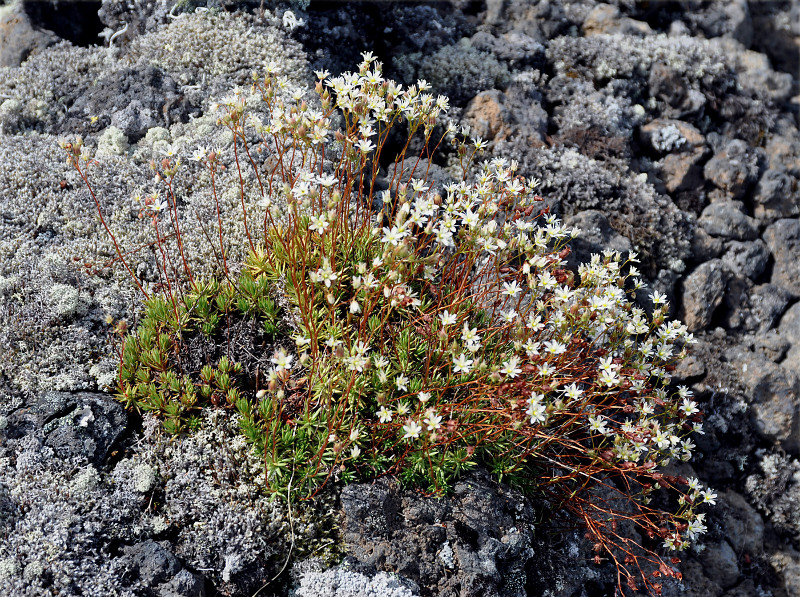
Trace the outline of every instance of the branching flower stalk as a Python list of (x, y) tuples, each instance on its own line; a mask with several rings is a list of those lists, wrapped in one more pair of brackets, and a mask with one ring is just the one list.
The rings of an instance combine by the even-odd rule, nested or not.
[[(191, 158), (210, 171), (226, 281), (174, 280), (188, 288), (171, 315), (163, 298), (151, 299), (143, 325), (124, 344), (119, 395), (128, 406), (159, 413), (174, 433), (196, 426), (201, 407), (229, 407), (239, 414), (243, 433), (264, 458), (264, 483), (269, 492), (309, 500), (330, 480), (349, 482), (390, 474), (433, 495), (447, 491), (462, 473), (481, 464), (501, 479), (532, 492), (555, 511), (567, 511), (581, 520), (599, 562), (609, 559), (616, 566), (619, 586), (661, 592), (660, 578), (680, 575), (660, 553), (684, 549), (706, 531), (699, 505), (716, 497), (694, 479), (669, 477), (658, 470), (672, 461), (691, 458), (693, 433), (702, 433), (702, 415), (687, 388), (670, 389), (670, 372), (694, 340), (683, 324), (667, 321), (665, 297), (654, 292), (651, 317), (635, 304), (635, 293), (646, 287), (636, 267), (636, 255), (606, 251), (574, 269), (567, 267), (568, 242), (579, 233), (543, 208), (536, 181), (517, 176), (517, 163), (497, 158), (472, 167), (484, 144), (445, 120), (449, 100), (431, 95), (424, 80), (406, 89), (382, 76), (380, 63), (367, 53), (357, 73), (317, 73), (316, 98), (292, 92), (272, 64), (252, 85), (268, 118), (249, 112), (242, 93), (221, 102), (219, 123), (232, 132), (241, 206), (247, 219), (247, 166), (252, 167), (264, 213), (261, 232), (245, 227), (251, 252), (237, 281), (229, 278), (217, 190), (218, 153), (200, 147)], [(249, 373), (228, 358), (176, 376), (165, 353), (179, 352), (192, 334), (217, 339), (223, 322), (256, 317), (272, 342), (266, 375)], [(445, 184), (430, 180), (430, 159), (408, 154), (415, 138), (436, 152), (449, 142), (463, 168)], [(179, 163), (164, 159), (161, 178), (169, 187), (174, 233), (180, 238), (172, 180)], [(674, 501), (670, 512), (649, 505), (655, 491)], [(629, 526), (647, 538), (641, 546), (629, 538)], [(397, 129), (406, 129), (405, 142), (389, 144)], [(278, 288), (289, 308), (278, 309)]]

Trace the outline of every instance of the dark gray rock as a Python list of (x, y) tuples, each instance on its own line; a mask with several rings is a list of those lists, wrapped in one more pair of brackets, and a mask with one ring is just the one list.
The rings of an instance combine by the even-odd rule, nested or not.
[(800, 200), (798, 196), (798, 180), (781, 169), (768, 169), (761, 177), (756, 187), (753, 195), (754, 209), (754, 215), (757, 219), (768, 222), (772, 222), (778, 219), (797, 215), (800, 211)]
[(734, 201), (716, 201), (705, 207), (698, 221), (698, 225), (704, 229), (709, 235), (742, 241), (755, 239), (758, 235), (758, 228), (755, 220), (742, 212), (742, 203)]
[(752, 507), (742, 495), (733, 491), (727, 491), (719, 494), (722, 509), (721, 516), (725, 530), (725, 535), (731, 546), (737, 554), (755, 556), (762, 552), (764, 545), (764, 535), (765, 531), (763, 519), (756, 509)]
[(46, 435), (45, 444), (53, 448), (61, 458), (81, 457), (96, 465), (101, 465), (106, 462), (112, 449), (118, 442), (125, 431), (128, 418), (121, 404), (106, 394), (90, 392), (69, 393), (65, 392), (49, 392), (42, 395), (32, 407), (16, 411), (9, 417), (7, 433), (7, 437), (16, 438), (31, 433), (37, 429), (42, 429)]
[[(442, 596), (472, 596), (495, 595), (510, 578), (525, 578), (524, 568), (534, 554), (528, 533), (531, 528), (532, 513), (520, 494), (505, 489), (489, 480), (487, 474), (475, 473), (455, 485), (453, 496), (437, 500), (425, 498), (411, 491), (403, 491), (392, 481), (383, 478), (370, 485), (349, 485), (342, 490), (341, 501), (344, 519), (341, 526), (348, 553), (363, 564), (381, 569), (389, 569)], [(524, 592), (513, 591), (505, 594), (522, 596)]]
[(800, 377), (800, 303), (795, 303), (786, 311), (781, 319), (777, 330), (782, 337), (792, 345), (787, 352), (784, 361), (780, 364)]
[(727, 245), (725, 254), (721, 258), (723, 262), (734, 274), (752, 279), (758, 278), (764, 270), (767, 264), (769, 257), (769, 251), (765, 243), (760, 238), (753, 241), (746, 242), (734, 241), (730, 241)]
[(793, 344), (800, 345), (800, 303), (794, 303), (783, 315), (778, 326), (778, 330), (781, 335)]
[(725, 242), (719, 237), (709, 235), (702, 227), (696, 227), (692, 241), (692, 254), (697, 261), (702, 262), (710, 260), (720, 256), (723, 252), (725, 248)]
[(511, 83), (505, 91), (505, 104), (513, 118), (512, 122), (514, 133), (519, 138), (524, 138), (531, 145), (541, 145), (546, 139), (549, 115), (544, 108), (542, 94), (530, 85)]
[(727, 329), (748, 332), (763, 333), (773, 328), (788, 304), (790, 297), (789, 293), (774, 284), (768, 284), (754, 285), (749, 279), (739, 277), (729, 280), (725, 298), (725, 308), (722, 315), (723, 324)]
[(723, 539), (720, 543), (708, 545), (706, 550), (701, 554), (701, 560), (704, 565), (704, 575), (725, 589), (733, 587), (739, 581), (739, 569), (737, 561), (737, 556), (730, 544)]
[(205, 590), (203, 581), (201, 577), (193, 574), (185, 569), (181, 569), (169, 582), (161, 584), (158, 588), (158, 593), (159, 597), (205, 597)]
[(742, 197), (756, 180), (758, 175), (758, 161), (755, 152), (751, 151), (746, 143), (739, 139), (734, 139), (728, 143), (709, 160), (704, 167), (704, 177), (718, 187), (728, 192), (733, 199), (738, 199)]
[(800, 140), (798, 140), (798, 133), (796, 127), (792, 127), (785, 135), (774, 135), (770, 137), (766, 145), (765, 150), (769, 165), (770, 170), (784, 171), (790, 175), (796, 177), (800, 177)]
[(142, 138), (149, 129), (156, 127), (168, 127), (175, 122), (186, 122), (195, 109), (181, 95), (175, 82), (167, 73), (153, 66), (137, 66), (132, 68), (119, 70), (98, 81), (94, 87), (77, 99), (70, 109), (69, 116), (74, 120), (80, 121), (96, 116), (123, 131), (132, 143)]
[(672, 375), (673, 381), (677, 384), (685, 384), (691, 380), (700, 378), (705, 375), (706, 371), (705, 365), (702, 359), (691, 354), (685, 358), (681, 360), (677, 363), (676, 368)]
[(683, 283), (681, 320), (685, 323), (690, 331), (697, 331), (708, 326), (715, 310), (721, 303), (724, 296), (726, 286), (731, 276), (730, 272), (718, 258), (702, 264), (686, 277)]
[(129, 572), (133, 573), (141, 582), (152, 587), (172, 578), (181, 570), (182, 566), (177, 557), (158, 543), (152, 540), (147, 540), (132, 546), (124, 547), (123, 551), (130, 561)]
[(786, 450), (796, 454), (800, 448), (800, 379), (793, 373), (757, 354), (737, 348), (728, 351), (728, 358), (735, 366), (739, 381), (746, 390), (746, 397), (750, 405), (749, 412), (756, 432), (765, 439), (778, 443)]
[(762, 235), (775, 261), (771, 281), (789, 291), (793, 297), (800, 297), (800, 245), (800, 219), (781, 219), (769, 226)]
[(774, 362), (780, 362), (784, 357), (791, 346), (791, 342), (777, 331), (773, 329), (762, 335), (757, 336), (754, 341), (754, 349), (768, 359)]
[(31, 20), (25, 9), (23, 2), (17, 2), (7, 6), (0, 7), (0, 67), (16, 67), (26, 60), (31, 53), (42, 50), (58, 41), (58, 37), (50, 31), (39, 28)]

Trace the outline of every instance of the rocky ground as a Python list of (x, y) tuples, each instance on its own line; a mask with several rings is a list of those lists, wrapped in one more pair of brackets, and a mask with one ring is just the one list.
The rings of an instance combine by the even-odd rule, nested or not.
[[(704, 597), (800, 597), (800, 136), (799, 132), (800, 3), (794, 1), (657, 2), (566, 0), (263, 4), (258, 2), (105, 0), (73, 3), (23, 2), (0, 8), (0, 532), (0, 595), (177, 596), (224, 595), (539, 596), (614, 595), (612, 570), (594, 565), (579, 533), (542, 520), (536, 504), (479, 472), (466, 478), (444, 500), (427, 499), (388, 480), (335, 489), (291, 511), (255, 491), (259, 466), (225, 413), (208, 413), (202, 433), (169, 442), (154, 421), (127, 414), (105, 389), (116, 379), (115, 328), (123, 320), (134, 321), (141, 307), (127, 274), (111, 262), (115, 252), (81, 180), (65, 166), (57, 140), (82, 134), (101, 159), (91, 176), (106, 215), (142, 280), (156, 281), (151, 231), (136, 216), (130, 197), (150, 187), (148, 162), (169, 146), (230, 145), (210, 106), (273, 60), (299, 89), (309, 84), (316, 69), (351, 70), (363, 49), (375, 51), (392, 77), (408, 84), (421, 77), (452, 99), (455, 117), (489, 142), (489, 154), (519, 160), (521, 175), (542, 178), (542, 193), (559, 213), (584, 231), (574, 248), (581, 258), (601, 249), (638, 250), (651, 287), (669, 295), (674, 315), (684, 320), (700, 341), (675, 378), (690, 385), (708, 418), (694, 461), (679, 470), (719, 490), (718, 504), (709, 513), (706, 546), (684, 554), (682, 585), (665, 584), (664, 594)], [(187, 248), (198, 271), (214, 269), (202, 224), (211, 218), (207, 178), (191, 169), (178, 190), (185, 202)], [(222, 196), (229, 238), (242, 238), (235, 192)]]

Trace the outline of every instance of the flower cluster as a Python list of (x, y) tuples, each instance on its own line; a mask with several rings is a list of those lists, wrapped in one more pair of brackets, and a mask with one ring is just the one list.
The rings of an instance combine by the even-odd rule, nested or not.
[[(635, 587), (634, 575), (641, 574), (647, 589), (658, 587), (643, 571), (642, 562), (651, 562), (662, 575), (677, 576), (652, 549), (633, 544), (615, 531), (618, 520), (630, 521), (669, 550), (684, 549), (706, 530), (698, 504), (713, 501), (714, 493), (691, 480), (663, 475), (658, 468), (692, 456), (692, 433), (702, 433), (702, 415), (687, 388), (670, 391), (670, 372), (694, 340), (683, 324), (668, 321), (665, 296), (652, 293), (653, 313), (647, 314), (633, 298), (647, 286), (636, 267), (636, 255), (607, 251), (576, 267), (568, 265), (569, 241), (580, 233), (542, 207), (536, 181), (519, 177), (517, 162), (496, 158), (472, 168), (484, 144), (445, 120), (448, 99), (430, 94), (425, 80), (406, 88), (384, 78), (374, 57), (366, 53), (357, 73), (317, 73), (316, 96), (290, 92), (273, 65), (252, 87), (265, 103), (259, 117), (240, 94), (220, 103), (220, 123), (232, 131), (234, 161), (244, 181), (244, 164), (251, 164), (262, 195), (263, 219), (259, 234), (248, 227), (244, 182), (240, 182), (246, 232), (252, 249), (240, 287), (229, 286), (230, 301), (242, 294), (242, 314), (270, 313), (270, 332), (294, 339), (296, 354), (279, 341), (269, 359), (272, 369), (248, 391), (235, 392), (227, 403), (241, 415), (243, 431), (264, 458), (266, 486), (301, 499), (313, 496), (330, 478), (348, 481), (392, 473), (431, 492), (446, 491), (461, 473), (479, 464), (523, 488), (538, 488), (553, 502), (581, 517), (598, 555), (605, 553), (617, 566), (620, 581)], [(461, 167), (448, 182), (433, 184), (427, 161), (408, 153), (415, 135), (429, 151), (452, 150)], [(265, 287), (281, 288), (284, 331), (277, 331), (274, 313), (258, 307)], [(663, 489), (677, 501), (674, 513), (650, 507), (652, 493)], [(214, 174), (219, 167), (219, 153), (200, 148), (191, 157)], [(398, 149), (388, 143), (391, 131), (406, 128), (408, 141)], [(626, 504), (623, 509), (610, 506), (615, 500), (598, 498), (598, 491), (612, 492)], [(161, 177), (168, 184), (174, 171)]]

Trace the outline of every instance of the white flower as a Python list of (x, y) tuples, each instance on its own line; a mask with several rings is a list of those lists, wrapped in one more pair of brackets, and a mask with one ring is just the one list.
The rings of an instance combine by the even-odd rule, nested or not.
[(613, 357), (607, 357), (605, 358), (601, 358), (599, 368), (601, 371), (608, 372), (613, 372), (618, 366), (613, 363)]
[(543, 287), (546, 291), (556, 287), (558, 284), (557, 280), (547, 271), (539, 275), (539, 286)]
[(313, 216), (310, 221), (309, 230), (319, 232), (319, 234), (323, 234), (330, 225), (326, 218), (326, 214), (323, 213), (318, 216)]
[(669, 434), (662, 430), (658, 430), (656, 434), (652, 439), (653, 443), (657, 445), (659, 449), (664, 449), (668, 448), (671, 444)]
[(456, 314), (452, 314), (447, 310), (443, 311), (439, 316), (443, 327), (446, 327), (450, 325), (455, 325), (457, 317)]
[(511, 283), (505, 282), (503, 284), (503, 290), (502, 294), (507, 295), (513, 298), (522, 290), (516, 281), (512, 281)]
[(318, 176), (317, 179), (317, 183), (326, 188), (329, 188), (336, 184), (338, 181), (337, 177), (329, 174), (330, 175)]
[(270, 361), (275, 365), (275, 368), (279, 371), (286, 370), (290, 370), (292, 367), (293, 356), (289, 355), (282, 349), (278, 350)]
[(418, 398), (420, 402), (424, 404), (428, 401), (429, 401), (431, 397), (431, 393), (423, 391), (418, 393)]
[(351, 449), (351, 458), (355, 459), (356, 458), (361, 455), (361, 450), (358, 445), (354, 445)]
[(562, 354), (566, 351), (566, 346), (555, 340), (550, 341), (545, 341), (544, 346), (544, 351), (555, 356)]
[(366, 154), (375, 149), (375, 144), (367, 139), (361, 139), (356, 145), (361, 152), (361, 153)]
[(419, 438), (420, 434), (424, 428), (414, 421), (410, 421), (409, 423), (403, 426), (404, 435), (402, 439), (415, 439)]
[(310, 272), (310, 277), (312, 278), (312, 282), (323, 282), (326, 287), (330, 287), (332, 281), (338, 279), (338, 275), (331, 268), (327, 259), (325, 259), (323, 263), (323, 267), (319, 268), (316, 272)]
[(403, 391), (407, 391), (407, 384), (409, 380), (406, 376), (401, 374), (395, 378), (395, 384), (398, 390)]
[(605, 420), (598, 416), (589, 416), (588, 420), (590, 424), (589, 427), (590, 431), (597, 432), (606, 435), (608, 431)]
[(680, 545), (680, 541), (679, 537), (675, 534), (671, 534), (666, 537), (663, 543), (663, 547), (673, 551), (677, 550), (679, 545)]
[(535, 424), (544, 422), (547, 418), (545, 405), (539, 402), (529, 401), (529, 404), (526, 413), (530, 418), (530, 423)]
[(380, 423), (387, 423), (392, 421), (392, 415), (393, 415), (392, 411), (388, 409), (383, 405), (377, 412), (379, 419)]
[(357, 300), (354, 299), (350, 304), (349, 308), (349, 312), (354, 315), (359, 313), (361, 312), (361, 308)]
[(480, 340), (479, 334), (477, 332), (477, 328), (470, 328), (465, 321), (463, 328), (461, 338), (463, 342), (467, 343), (471, 343), (476, 342)]
[(191, 159), (199, 162), (205, 159), (209, 152), (207, 148), (203, 146), (199, 146), (192, 155)]
[(717, 495), (714, 491), (709, 488), (709, 489), (701, 491), (701, 493), (703, 496), (703, 502), (708, 503), (715, 506)]
[(461, 214), (462, 220), (463, 225), (473, 228), (477, 226), (479, 222), (479, 217), (477, 213), (472, 212), (471, 208), (467, 210)]
[(402, 239), (407, 235), (404, 233), (395, 226), (390, 229), (388, 227), (384, 227), (383, 230), (384, 235), (381, 239), (383, 243), (387, 243), (393, 246), (397, 246)]
[(684, 398), (682, 404), (679, 409), (685, 416), (689, 416), (695, 413), (699, 412), (696, 403), (688, 398)]
[(583, 390), (579, 389), (575, 383), (570, 384), (572, 385), (567, 386), (564, 390), (564, 394), (569, 398), (574, 400), (579, 398), (583, 394)]
[(511, 358), (503, 363), (503, 366), (500, 370), (500, 372), (509, 377), (514, 378), (522, 371), (518, 366), (519, 360), (517, 356), (512, 356)]
[(454, 358), (453, 362), (454, 366), (454, 373), (462, 373), (467, 374), (470, 372), (472, 365), (474, 361), (472, 359), (468, 359), (464, 353), (462, 353), (458, 358)]
[(600, 383), (605, 384), (605, 386), (609, 388), (614, 386), (619, 383), (619, 376), (613, 371), (603, 371), (600, 375)]
[(436, 415), (431, 409), (426, 415), (426, 417), (423, 421), (428, 431), (433, 431), (438, 430), (441, 426), (442, 416)]
[(509, 309), (502, 312), (501, 315), (502, 319), (508, 324), (513, 324), (516, 320), (518, 316), (517, 311), (513, 309)]
[(665, 304), (666, 302), (666, 295), (664, 294), (659, 293), (658, 291), (654, 291), (651, 297), (654, 305)]
[(701, 513), (696, 515), (697, 517), (696, 519), (691, 521), (687, 530), (686, 529), (686, 534), (689, 539), (694, 540), (700, 535), (706, 533), (707, 527), (703, 523), (704, 514)]

